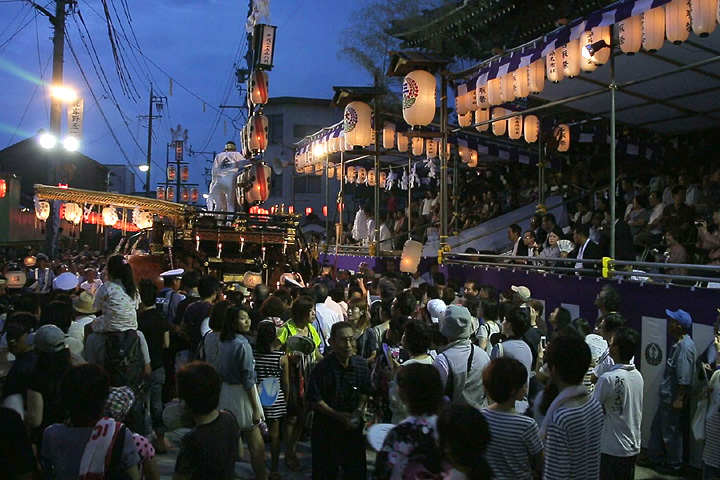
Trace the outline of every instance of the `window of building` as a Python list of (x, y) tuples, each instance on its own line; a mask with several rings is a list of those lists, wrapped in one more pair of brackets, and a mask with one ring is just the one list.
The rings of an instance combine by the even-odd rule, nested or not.
[(312, 175), (308, 175), (296, 176), (294, 179), (294, 190), (295, 194), (309, 194), (320, 195), (322, 192), (322, 182), (321, 184), (322, 176)]
[(283, 145), (283, 114), (274, 114), (272, 115), (268, 115), (269, 145)]
[(318, 132), (322, 127), (318, 125), (309, 125), (295, 124), (293, 127), (293, 135), (294, 139), (301, 139), (308, 135)]
[(272, 197), (283, 197), (283, 175), (278, 175), (273, 172), (271, 176), (270, 195)]

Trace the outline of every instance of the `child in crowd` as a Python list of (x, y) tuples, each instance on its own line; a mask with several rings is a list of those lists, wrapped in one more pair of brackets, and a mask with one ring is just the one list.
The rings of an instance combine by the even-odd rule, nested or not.
[(489, 480), (494, 477), (484, 455), (491, 438), (488, 426), (482, 413), (474, 407), (468, 405), (450, 404), (440, 414), (438, 420), (439, 446), (445, 461), (450, 467), (444, 480)]
[(92, 324), (92, 330), (96, 332), (103, 332), (133, 330), (137, 329), (137, 311), (140, 301), (138, 291), (133, 276), (132, 268), (122, 255), (114, 255), (107, 260), (107, 280), (97, 291), (94, 304), (95, 311), (102, 311), (102, 315), (97, 317)]

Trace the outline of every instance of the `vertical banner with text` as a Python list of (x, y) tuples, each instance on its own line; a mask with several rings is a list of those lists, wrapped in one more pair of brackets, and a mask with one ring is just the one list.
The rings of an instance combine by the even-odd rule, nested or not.
[(84, 99), (79, 98), (68, 106), (68, 135), (80, 139), (83, 135), (84, 107)]

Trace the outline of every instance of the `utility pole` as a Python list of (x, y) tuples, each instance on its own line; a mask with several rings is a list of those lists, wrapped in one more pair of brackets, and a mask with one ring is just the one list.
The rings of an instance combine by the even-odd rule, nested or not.
[[(55, 16), (51, 15), (43, 7), (38, 8), (41, 12), (47, 15), (54, 29), (53, 42), (53, 63), (52, 86), (62, 86), (63, 82), (64, 43), (65, 25), (65, 12), (66, 0), (55, 0)], [(49, 224), (46, 228), (46, 251), (51, 259), (55, 257), (58, 245), (60, 201), (50, 202), (51, 210), (48, 220)], [(62, 102), (59, 98), (51, 95), (50, 126), (50, 133), (60, 139), (61, 131)], [(49, 169), (50, 184), (57, 184), (57, 170), (61, 165), (52, 165)], [(49, 159), (53, 162), (52, 155), (48, 155)]]
[(148, 118), (147, 156), (147, 166), (145, 188), (146, 197), (150, 198), (151, 178), (151, 165), (152, 161), (151, 157), (153, 126), (153, 119), (163, 117), (160, 115), (153, 115), (153, 105), (156, 105), (157, 112), (160, 112), (167, 98), (163, 96), (155, 96), (153, 93), (153, 87), (151, 83), (150, 89), (149, 108), (147, 117), (141, 115), (139, 118)]

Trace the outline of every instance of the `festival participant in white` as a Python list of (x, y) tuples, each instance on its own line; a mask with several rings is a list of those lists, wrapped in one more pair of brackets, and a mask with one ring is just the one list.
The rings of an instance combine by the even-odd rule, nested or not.
[(640, 342), (640, 335), (635, 331), (626, 327), (620, 327), (613, 332), (609, 348), (614, 365), (597, 380), (593, 396), (603, 407), (605, 417), (602, 436), (600, 480), (633, 480), (635, 476), (635, 465), (641, 446), (641, 433), (644, 379), (631, 360)]

